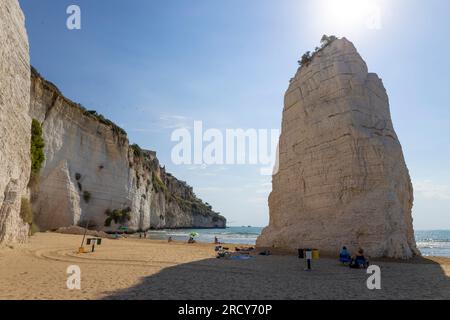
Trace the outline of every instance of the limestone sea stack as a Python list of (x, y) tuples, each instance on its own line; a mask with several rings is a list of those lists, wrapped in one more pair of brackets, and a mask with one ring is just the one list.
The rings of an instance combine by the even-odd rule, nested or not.
[(414, 236), (411, 211), (413, 202), (413, 190), (399, 140), (394, 130), (390, 114), (389, 100), (381, 79), (375, 73), (369, 73), (366, 64), (350, 41), (343, 38), (333, 41), (317, 52), (309, 62), (301, 66), (291, 81), (285, 96), (281, 134), (279, 144), (279, 170), (273, 174), (272, 191), (269, 197), (270, 222), (257, 241), (257, 246), (287, 249), (306, 248), (317, 248), (323, 253), (336, 255), (342, 246), (347, 246), (353, 254), (360, 246), (371, 257), (409, 258), (420, 254), (416, 247)]
[(0, 5), (0, 243), (24, 242), (28, 235), (28, 224), (21, 218), (20, 211), (22, 199), (27, 197), (27, 186), (30, 174), (30, 140), (31, 120), (28, 114), (28, 109), (30, 94), (30, 73), (28, 40), (25, 28), (24, 17), (17, 0), (1, 0)]

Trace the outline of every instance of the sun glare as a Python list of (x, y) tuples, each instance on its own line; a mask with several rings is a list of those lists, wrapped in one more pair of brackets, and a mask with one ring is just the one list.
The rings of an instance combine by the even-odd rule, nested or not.
[(371, 29), (381, 29), (381, 12), (379, 2), (375, 0), (322, 0), (319, 8), (318, 9), (323, 18), (321, 19), (321, 23), (342, 32), (360, 29), (365, 27)]

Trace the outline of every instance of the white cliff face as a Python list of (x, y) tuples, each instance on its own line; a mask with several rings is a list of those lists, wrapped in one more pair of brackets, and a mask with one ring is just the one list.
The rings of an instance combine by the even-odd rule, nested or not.
[(28, 40), (24, 23), (24, 17), (17, 0), (1, 0), (0, 5), (0, 143), (0, 243), (24, 242), (28, 235), (28, 226), (20, 217), (21, 197), (27, 197), (27, 186), (30, 175), (30, 142), (31, 120), (28, 114), (28, 108), (30, 93), (30, 73)]
[(269, 197), (270, 223), (258, 239), (257, 245), (261, 247), (298, 248), (317, 248), (326, 253), (337, 254), (340, 248), (345, 245), (354, 251), (361, 246), (369, 256), (376, 257), (408, 258), (420, 253), (416, 248), (413, 231), (411, 211), (413, 200), (413, 191), (400, 143), (392, 125), (388, 97), (382, 82), (376, 74), (369, 73), (366, 65), (351, 42), (344, 38), (335, 41), (317, 54), (310, 64), (299, 69), (286, 92), (281, 135), (279, 143), (279, 170), (273, 177), (273, 190)]
[(45, 160), (40, 175), (39, 182), (33, 193), (33, 208), (36, 222), (41, 230), (54, 229), (89, 222), (90, 225), (103, 225), (105, 220), (104, 213), (107, 209), (120, 209), (131, 206), (132, 200), (129, 196), (129, 191), (131, 187), (131, 180), (128, 157), (128, 144), (126, 140), (106, 125), (101, 123), (65, 98), (52, 86), (33, 72), (32, 81), (30, 112), (30, 116), (42, 124), (43, 136), (45, 143)]
[[(45, 160), (38, 184), (33, 189), (33, 206), (36, 223), (42, 231), (78, 225), (110, 231), (116, 230), (119, 225), (126, 225), (131, 230), (145, 230), (151, 228), (180, 227), (214, 227), (213, 218), (218, 215), (211, 210), (203, 212), (207, 218), (201, 220), (194, 218), (199, 215), (189, 207), (181, 209), (180, 205), (195, 198), (192, 193), (185, 200), (175, 197), (176, 188), (171, 188), (171, 181), (180, 182), (166, 173), (159, 165), (156, 154), (145, 150), (136, 152), (129, 145), (126, 133), (111, 123), (85, 110), (64, 97), (55, 86), (43, 79), (33, 69), (31, 92), (30, 115), (42, 124), (45, 144)], [(106, 211), (123, 210), (129, 212), (130, 220), (114, 222), (109, 226), (105, 226)], [(225, 226), (225, 220), (221, 216), (216, 226)], [(180, 183), (179, 188), (185, 188)]]

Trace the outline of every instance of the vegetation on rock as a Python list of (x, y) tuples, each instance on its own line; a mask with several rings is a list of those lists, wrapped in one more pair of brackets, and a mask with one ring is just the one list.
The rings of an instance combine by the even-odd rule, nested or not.
[(107, 217), (104, 224), (106, 227), (110, 227), (113, 220), (115, 224), (121, 223), (125, 223), (131, 219), (131, 214), (130, 216), (131, 208), (127, 207), (129, 208), (124, 209), (106, 210), (104, 214), (108, 216)]
[(39, 231), (39, 227), (35, 224), (34, 220), (34, 216), (32, 206), (28, 198), (23, 197), (21, 200), (20, 216), (24, 222), (28, 224), (29, 226), (29, 234), (32, 235)]
[(173, 196), (173, 197), (177, 203), (180, 208), (184, 211), (188, 212), (192, 212), (194, 214), (199, 214), (205, 216), (209, 215), (214, 214), (213, 220), (215, 218), (217, 219), (213, 222), (216, 222), (219, 220), (219, 216), (216, 212), (212, 212), (212, 208), (211, 206), (204, 203), (199, 199), (195, 197), (194, 197), (190, 199), (185, 199), (179, 196)]
[[(96, 129), (96, 134), (102, 138), (106, 139), (111, 136), (111, 130), (118, 134), (114, 140), (120, 142), (121, 151), (128, 146), (128, 163), (133, 175), (135, 185), (140, 189), (137, 193), (141, 195), (143, 199), (151, 199), (151, 193), (159, 193), (161, 198), (163, 193), (165, 199), (157, 199), (165, 202), (164, 210), (168, 210), (175, 215), (181, 210), (188, 214), (201, 214), (206, 217), (215, 218), (215, 222), (220, 220), (219, 215), (212, 210), (212, 206), (201, 201), (193, 192), (191, 187), (184, 182), (179, 180), (171, 174), (167, 172), (164, 167), (160, 165), (159, 161), (156, 156), (156, 152), (142, 149), (138, 144), (129, 144), (125, 131), (101, 115), (94, 110), (88, 110), (80, 104), (75, 103), (63, 96), (56, 86), (44, 79), (33, 68), (32, 76), (37, 83), (52, 94), (52, 99), (51, 104), (47, 105), (48, 111), (54, 106), (62, 105), (66, 108), (73, 108), (69, 111), (86, 122), (92, 123), (93, 119), (109, 127), (109, 128), (99, 124), (94, 126)], [(75, 179), (79, 194), (83, 198), (85, 203), (90, 203), (92, 197), (90, 192), (89, 181), (85, 181), (85, 171), (83, 174), (72, 171), (72, 175)], [(114, 210), (109, 213), (108, 218), (105, 222), (111, 224), (112, 220), (125, 223), (129, 218), (131, 211), (123, 210)], [(104, 163), (100, 162), (96, 164), (99, 170), (109, 167)], [(145, 190), (145, 195), (140, 193)], [(102, 208), (101, 212), (107, 208)], [(209, 218), (206, 222), (210, 222)]]
[(312, 61), (316, 55), (318, 53), (328, 46), (329, 45), (334, 41), (338, 39), (336, 36), (332, 35), (331, 36), (323, 35), (320, 42), (321, 42), (321, 46), (320, 47), (316, 47), (313, 53), (309, 51), (303, 54), (301, 58), (298, 62), (300, 66), (308, 66)]
[(35, 119), (32, 120), (31, 135), (31, 146), (30, 150), (31, 160), (31, 180), (35, 180), (39, 175), (43, 163), (45, 159), (44, 149), (45, 145), (43, 135), (42, 127), (39, 121)]
[[(127, 134), (125, 130), (120, 127), (110, 120), (105, 118), (103, 115), (99, 114), (94, 110), (87, 110), (82, 104), (76, 103), (65, 97), (57, 87), (57, 86), (49, 81), (44, 79), (34, 67), (31, 67), (32, 76), (36, 77), (41, 79), (44, 87), (45, 88), (58, 94), (59, 98), (64, 100), (71, 107), (79, 109), (84, 115), (89, 117), (95, 119), (101, 123), (111, 128), (113, 133), (120, 137), (126, 138)], [(124, 139), (120, 139), (119, 141), (124, 141)]]
[(25, 222), (31, 225), (33, 222), (33, 214), (31, 205), (30, 201), (26, 198), (22, 197), (21, 200), (20, 216), (24, 222)]
[(143, 156), (143, 151), (138, 144), (132, 144), (130, 147), (132, 150), (135, 157), (142, 158)]
[(120, 127), (110, 120), (106, 118), (101, 114), (97, 113), (97, 111), (93, 110), (88, 110), (80, 104), (78, 104), (78, 107), (83, 110), (83, 113), (88, 116), (93, 117), (101, 123), (111, 127), (112, 131), (118, 135), (121, 135), (126, 136), (127, 134), (125, 130)]
[(167, 187), (163, 182), (156, 174), (157, 173), (152, 173), (152, 181), (153, 187), (156, 193), (163, 192), (165, 196), (165, 197), (168, 201), (170, 197), (170, 193)]
[(90, 203), (89, 202), (91, 198), (91, 193), (88, 191), (84, 191), (83, 194), (83, 198), (86, 203)]

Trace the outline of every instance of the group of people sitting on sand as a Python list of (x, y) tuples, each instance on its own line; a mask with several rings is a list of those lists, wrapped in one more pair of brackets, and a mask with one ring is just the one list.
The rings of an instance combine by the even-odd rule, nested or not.
[(364, 250), (360, 247), (357, 252), (354, 256), (351, 256), (351, 255), (347, 248), (345, 246), (341, 249), (340, 254), (339, 261), (343, 263), (343, 264), (347, 264), (348, 263), (350, 268), (367, 268), (369, 265), (369, 261), (364, 255)]
[[(193, 236), (190, 236), (187, 242), (190, 243), (196, 243), (196, 242)], [(216, 244), (220, 244), (220, 243), (217, 237), (215, 237), (214, 242)]]
[[(190, 235), (187, 241), (187, 243), (191, 244), (196, 243), (196, 241), (193, 236)], [(215, 237), (214, 242), (216, 244), (220, 244), (220, 242), (217, 237)], [(169, 243), (173, 242), (173, 240), (172, 236), (170, 236), (168, 237), (168, 241)]]
[(246, 246), (235, 247), (234, 252), (229, 250), (231, 249), (230, 248), (221, 246), (222, 245), (219, 245), (214, 248), (217, 253), (216, 257), (219, 258), (234, 258), (238, 257), (243, 258), (241, 257), (245, 256), (249, 257), (250, 255), (255, 249), (254, 247), (244, 247)]

